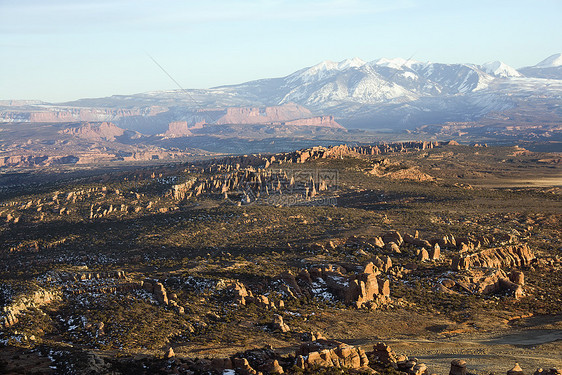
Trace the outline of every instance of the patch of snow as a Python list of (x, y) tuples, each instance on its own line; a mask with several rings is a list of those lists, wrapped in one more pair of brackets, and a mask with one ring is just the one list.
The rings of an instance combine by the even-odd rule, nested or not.
[(407, 71), (404, 72), (400, 74), (406, 78), (407, 78), (414, 80), (418, 80), (419, 77), (415, 74), (411, 72)]

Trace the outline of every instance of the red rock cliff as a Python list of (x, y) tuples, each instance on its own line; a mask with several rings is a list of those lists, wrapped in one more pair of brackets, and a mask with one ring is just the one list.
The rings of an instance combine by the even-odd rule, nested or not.
[(265, 107), (261, 108), (257, 107), (245, 107), (227, 108), (226, 113), (214, 123), (217, 124), (260, 124), (281, 125), (308, 126), (331, 127), (345, 129), (335, 121), (332, 116), (315, 116), (306, 108), (294, 103), (289, 103), (279, 106)]

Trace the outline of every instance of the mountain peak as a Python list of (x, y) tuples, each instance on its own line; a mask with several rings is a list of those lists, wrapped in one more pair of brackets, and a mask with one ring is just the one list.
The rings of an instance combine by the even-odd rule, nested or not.
[(493, 61), (483, 64), (481, 67), (485, 72), (494, 76), (501, 77), (521, 77), (522, 75), (514, 68), (500, 61)]
[(398, 57), (399, 58), (384, 58), (384, 57), (373, 61), (372, 63), (375, 65), (393, 68), (396, 69), (401, 69), (404, 67), (410, 67), (414, 64), (418, 63), (418, 62), (410, 59), (406, 59)]
[(345, 70), (351, 68), (355, 68), (363, 66), (366, 62), (361, 59), (357, 57), (353, 57), (355, 58), (350, 58), (343, 60), (339, 62), (335, 62), (330, 60), (325, 60), (313, 66), (308, 69), (310, 71), (315, 71), (320, 72), (318, 71), (340, 70)]
[(562, 53), (559, 53), (552, 55), (538, 63), (533, 67), (544, 68), (548, 68), (562, 66)]
[(344, 70), (350, 68), (357, 68), (362, 66), (366, 64), (366, 62), (361, 59), (357, 57), (353, 57), (355, 58), (351, 58), (343, 60), (338, 63), (338, 69), (340, 70)]
[(366, 62), (356, 57), (336, 62), (329, 60), (325, 60), (311, 67), (303, 69), (292, 74), (290, 78), (301, 80), (305, 82), (320, 80), (346, 70), (360, 67), (366, 64)]

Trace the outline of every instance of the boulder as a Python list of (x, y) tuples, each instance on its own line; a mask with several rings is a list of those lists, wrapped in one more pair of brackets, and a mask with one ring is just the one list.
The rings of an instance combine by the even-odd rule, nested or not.
[(424, 248), (422, 248), (419, 252), (417, 256), (418, 261), (425, 261), (429, 260), (429, 255), (426, 249)]
[(466, 361), (460, 359), (456, 359), (451, 362), (450, 372), (449, 375), (465, 375), (467, 374), (466, 365)]
[(172, 347), (170, 347), (166, 352), (164, 356), (165, 359), (169, 359), (174, 357), (175, 355), (174, 351)]
[(372, 241), (371, 241), (374, 245), (376, 247), (381, 248), (381, 249), (385, 247), (385, 244), (382, 238), (380, 237), (374, 237)]
[(429, 252), (429, 258), (432, 260), (436, 260), (440, 259), (440, 247), (438, 243), (435, 243), (431, 248)]
[(392, 242), (396, 243), (400, 247), (404, 242), (402, 237), (398, 231), (389, 231), (382, 236), (382, 238), (385, 243)]
[(379, 294), (383, 296), (388, 297), (390, 296), (390, 290), (389, 283), (390, 285), (389, 279), (378, 279), (378, 282)]
[(412, 369), (412, 370), (410, 373), (410, 374), (415, 375), (423, 375), (428, 373), (427, 367), (425, 364), (421, 363), (417, 363)]
[(245, 358), (234, 358), (233, 362), (233, 366), (236, 371), (237, 374), (246, 375), (257, 375), (258, 373), (256, 370), (251, 367), (247, 359)]
[(400, 254), (401, 252), (401, 251), (397, 243), (393, 242), (388, 242), (387, 244), (386, 242), (385, 250), (392, 253)]
[(387, 345), (381, 342), (374, 344), (372, 354), (375, 360), (385, 365), (391, 365), (396, 363), (397, 359), (396, 355), (392, 349)]
[(153, 293), (156, 300), (161, 304), (169, 305), (168, 304), (169, 302), (167, 296), (166, 290), (162, 283), (157, 282), (154, 285)]
[(518, 363), (515, 363), (514, 367), (511, 369), (507, 371), (507, 375), (524, 375), (524, 373), (522, 369), (521, 368)]
[(282, 281), (290, 287), (297, 295), (301, 295), (302, 293), (301, 289), (298, 284), (294, 275), (289, 271), (284, 271), (279, 277)]
[(283, 374), (284, 372), (283, 368), (282, 368), (279, 363), (276, 359), (272, 359), (268, 361), (267, 361), (265, 365), (264, 364), (264, 369), (267, 373), (272, 374)]
[(518, 285), (524, 286), (524, 275), (522, 271), (516, 270), (512, 270), (509, 275), (509, 277), (510, 281)]
[(231, 359), (229, 358), (213, 358), (211, 362), (211, 368), (216, 371), (221, 373), (225, 370), (229, 369), (233, 369), (233, 364)]
[(284, 333), (290, 331), (290, 329), (288, 325), (284, 323), (283, 318), (281, 315), (275, 315), (273, 325), (273, 329), (279, 330)]

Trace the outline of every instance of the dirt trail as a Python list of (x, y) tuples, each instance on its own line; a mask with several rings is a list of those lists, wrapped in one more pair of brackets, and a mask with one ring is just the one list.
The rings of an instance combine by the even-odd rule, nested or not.
[(478, 180), (470, 181), (470, 184), (474, 186), (486, 188), (532, 188), (555, 187), (562, 187), (562, 177), (544, 177), (546, 178), (526, 179), (517, 179), (495, 180)]

